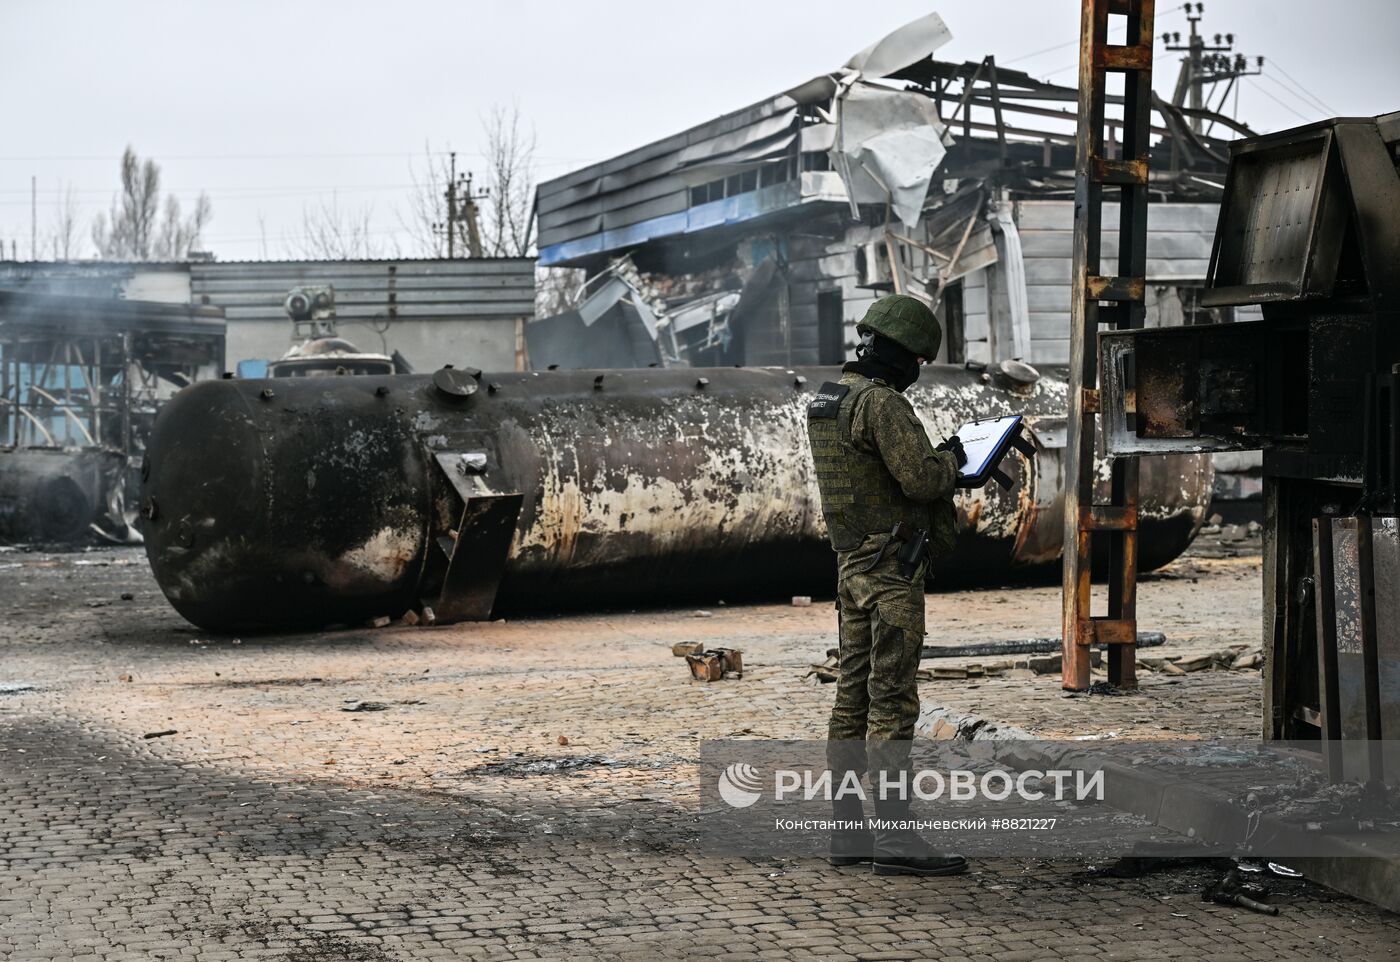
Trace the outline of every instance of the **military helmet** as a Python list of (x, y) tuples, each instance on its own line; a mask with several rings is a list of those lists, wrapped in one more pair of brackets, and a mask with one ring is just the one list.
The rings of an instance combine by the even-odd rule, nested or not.
[(937, 355), (942, 339), (941, 326), (933, 312), (924, 302), (910, 295), (895, 294), (882, 297), (873, 303), (856, 326), (858, 334), (868, 330), (886, 337), (926, 360), (933, 360)]

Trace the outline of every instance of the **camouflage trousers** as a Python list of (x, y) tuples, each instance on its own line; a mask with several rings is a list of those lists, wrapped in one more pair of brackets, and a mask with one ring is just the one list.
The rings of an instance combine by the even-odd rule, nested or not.
[[(920, 660), (925, 631), (923, 565), (912, 580), (904, 578), (899, 572), (894, 548), (872, 568), (868, 568), (888, 540), (888, 535), (872, 535), (853, 551), (838, 553), (839, 659), (840, 672), (828, 732), (829, 741), (847, 743), (859, 741), (882, 742), (911, 740), (919, 712), (916, 674)], [(859, 761), (839, 767), (864, 768)]]

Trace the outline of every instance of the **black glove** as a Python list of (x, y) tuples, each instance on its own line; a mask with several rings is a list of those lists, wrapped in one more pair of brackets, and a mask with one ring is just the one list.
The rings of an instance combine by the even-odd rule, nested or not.
[(959, 436), (954, 435), (939, 444), (935, 449), (939, 451), (947, 451), (953, 453), (958, 468), (960, 469), (968, 463), (968, 458)]

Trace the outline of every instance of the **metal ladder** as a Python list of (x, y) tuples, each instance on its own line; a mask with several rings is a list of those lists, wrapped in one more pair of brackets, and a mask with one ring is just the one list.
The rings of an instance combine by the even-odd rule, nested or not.
[[(1111, 462), (1110, 501), (1095, 504), (1095, 457), (1099, 435), (1098, 332), (1100, 323), (1116, 329), (1141, 328), (1144, 322), (1149, 150), (1153, 48), (1154, 0), (1082, 0), (1070, 352), (1070, 383), (1063, 581), (1063, 632), (1062, 687), (1081, 691), (1090, 685), (1090, 645), (1107, 645), (1109, 682), (1121, 688), (1136, 687), (1138, 516), (1138, 461), (1134, 458), (1116, 458)], [(1102, 198), (1105, 185), (1121, 189), (1117, 274), (1101, 274)], [(1091, 615), (1091, 549), (1094, 534), (1107, 535), (1110, 544), (1107, 616)], [(1108, 75), (1124, 74), (1121, 156), (1105, 156), (1105, 110)], [(1110, 15), (1126, 19), (1126, 44), (1114, 46), (1108, 42)]]

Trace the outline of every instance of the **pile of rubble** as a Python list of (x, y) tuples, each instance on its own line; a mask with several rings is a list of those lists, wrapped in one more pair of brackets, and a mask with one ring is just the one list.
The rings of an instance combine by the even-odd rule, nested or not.
[(1198, 557), (1213, 558), (1228, 558), (1259, 554), (1262, 550), (1262, 526), (1256, 521), (1250, 521), (1246, 524), (1225, 524), (1220, 514), (1213, 514), (1200, 530), (1192, 544), (1189, 553)]

